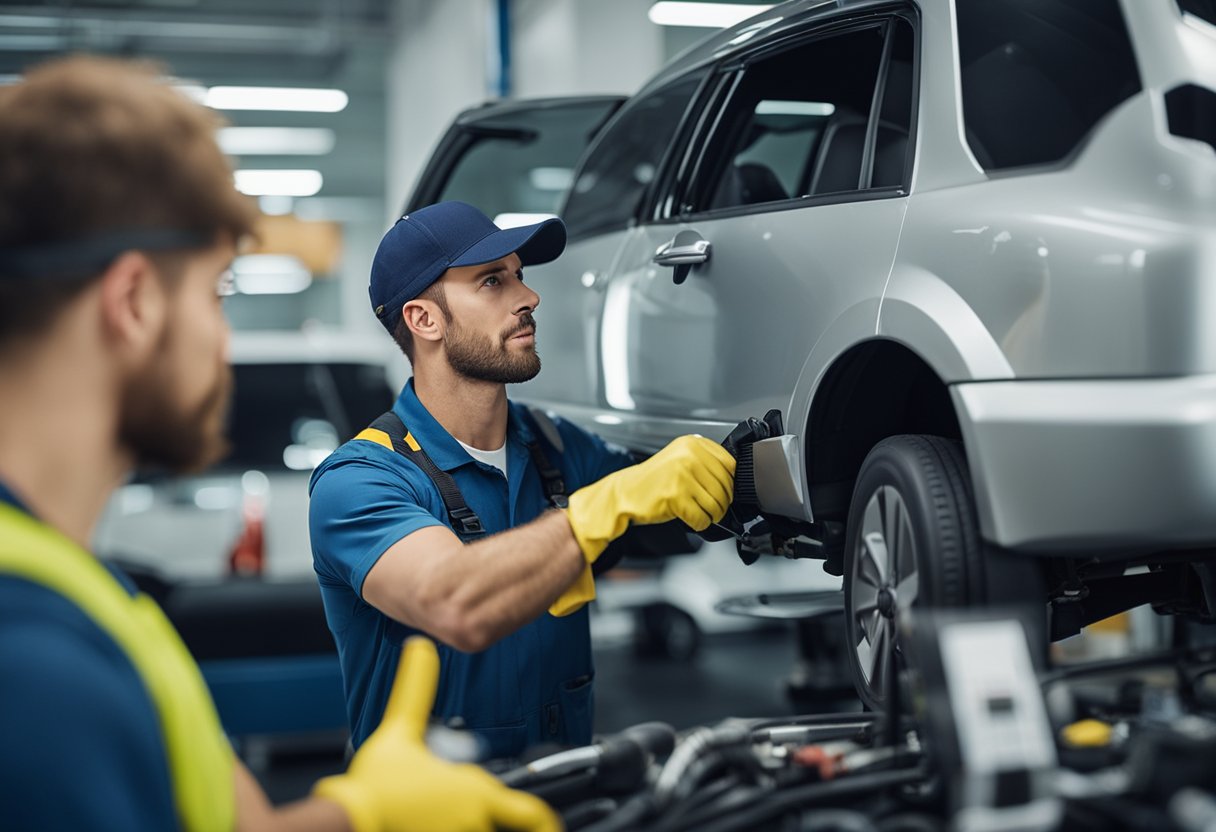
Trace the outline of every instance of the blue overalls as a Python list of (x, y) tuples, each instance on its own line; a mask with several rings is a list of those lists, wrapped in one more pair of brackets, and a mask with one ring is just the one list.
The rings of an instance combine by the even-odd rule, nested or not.
[[(357, 746), (378, 726), (394, 676), (403, 639), (417, 631), (386, 616), (362, 600), (362, 583), (371, 567), (392, 544), (422, 527), (451, 524), (437, 485), (421, 468), (397, 452), (371, 441), (351, 440), (336, 451), (314, 472), (311, 483), (310, 528), (314, 559), (329, 625), (337, 644), (343, 671), (353, 743)], [(441, 669), (434, 716), (463, 725), (481, 735), (491, 757), (517, 756), (535, 743), (587, 744), (591, 739), (593, 674), (587, 608), (561, 619), (545, 614), (481, 652), (469, 654), (439, 642)], [(511, 403), (507, 435), (507, 479), (497, 469), (472, 459), (420, 403), (410, 380), (392, 410), (438, 468), (448, 473), (489, 535), (527, 523), (551, 506), (527, 445), (539, 440), (570, 492), (632, 462), (626, 453), (561, 419), (552, 420), (562, 442), (561, 452), (537, 430), (525, 408)]]

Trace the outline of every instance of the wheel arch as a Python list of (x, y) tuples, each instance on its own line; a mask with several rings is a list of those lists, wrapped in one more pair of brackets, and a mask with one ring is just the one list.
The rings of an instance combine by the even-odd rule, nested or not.
[(803, 445), (809, 497), (817, 520), (844, 519), (855, 482), (866, 455), (881, 439), (900, 434), (931, 434), (962, 441), (962, 432), (948, 386), (930, 364), (907, 346), (889, 338), (875, 337), (850, 347), (832, 362), (817, 385), (807, 419)]

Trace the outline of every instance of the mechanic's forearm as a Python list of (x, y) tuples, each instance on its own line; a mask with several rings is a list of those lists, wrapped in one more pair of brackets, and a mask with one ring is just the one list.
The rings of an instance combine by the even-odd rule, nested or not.
[(467, 544), (461, 564), (447, 577), (451, 582), (451, 602), (466, 618), (466, 627), (472, 638), (471, 649), (483, 649), (537, 617), (579, 576), (586, 564), (564, 512), (550, 511), (531, 523)]
[(372, 568), (362, 584), (363, 599), (389, 616), (462, 651), (478, 652), (538, 616), (576, 580), (587, 565), (564, 512), (552, 511), (529, 523), (465, 545), (445, 526), (432, 526), (417, 530), (390, 547)]

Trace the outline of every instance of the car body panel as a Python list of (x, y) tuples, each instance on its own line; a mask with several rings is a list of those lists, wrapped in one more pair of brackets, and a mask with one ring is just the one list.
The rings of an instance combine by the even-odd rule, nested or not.
[[(643, 226), (611, 280), (603, 315), (603, 361), (628, 368), (627, 376), (619, 381), (620, 398), (607, 397), (610, 411), (637, 410), (656, 415), (687, 416), (731, 423), (776, 407), (785, 411), (810, 349), (842, 308), (881, 294), (889, 273), (904, 212), (903, 198), (845, 202), (720, 218), (710, 215), (680, 223)], [(672, 271), (651, 262), (657, 248), (683, 230), (693, 230), (712, 244), (710, 260), (692, 268), (684, 284), (674, 285)], [(847, 272), (849, 281), (831, 279)]]
[(1183, 548), (1209, 546), (1216, 537), (1216, 410), (1216, 375), (1156, 379), (1016, 381), (954, 385), (951, 389), (960, 414), (976, 491), (982, 535), (1013, 550), (1110, 556), (1151, 547)]
[(1146, 89), (1161, 92), (1184, 82), (1204, 83), (1210, 87), (1216, 85), (1216, 56), (1212, 47), (1216, 39), (1216, 26), (1189, 15), (1182, 15), (1175, 0), (1158, 4), (1123, 0), (1122, 6), (1135, 51), (1140, 56), (1151, 56), (1151, 60), (1140, 60), (1139, 65), (1142, 80)]
[[(1206, 323), (1216, 311), (1211, 274), (1211, 237), (1216, 207), (1198, 197), (1203, 191), (1216, 192), (1216, 159), (1207, 177), (1186, 154), (1169, 151), (1158, 142), (1150, 94), (1141, 93), (1111, 113), (1070, 167), (996, 178), (978, 185), (914, 194), (888, 299), (905, 298), (935, 315), (942, 330), (962, 329), (962, 318), (978, 318), (1016, 376), (1036, 378), (1165, 375), (1216, 371), (1216, 333)], [(961, 299), (961, 304), (933, 306), (923, 276), (932, 274)], [(993, 364), (962, 376), (942, 376), (946, 382), (1007, 377)], [(975, 356), (970, 339), (957, 345), (960, 352)], [(1125, 171), (1117, 180), (1110, 177), (1110, 170)], [(882, 330), (887, 331), (885, 300)]]
[(916, 146), (911, 190), (914, 194), (984, 182), (988, 178), (974, 156), (965, 138), (954, 0), (946, 2), (919, 3), (920, 27), (919, 63), (920, 67)]

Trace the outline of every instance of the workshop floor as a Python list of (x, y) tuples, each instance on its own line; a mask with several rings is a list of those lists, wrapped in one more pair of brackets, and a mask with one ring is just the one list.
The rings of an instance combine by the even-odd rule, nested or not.
[[(792, 713), (783, 691), (783, 682), (794, 662), (796, 651), (792, 633), (782, 630), (725, 634), (707, 637), (698, 656), (685, 663), (636, 658), (626, 643), (596, 645), (596, 732), (614, 732), (638, 723), (653, 720), (666, 721), (678, 729), (715, 722), (727, 716), (775, 716)], [(253, 752), (247, 760), (274, 802), (281, 803), (304, 796), (316, 779), (343, 769), (342, 753), (332, 747), (319, 751), (265, 754)]]

